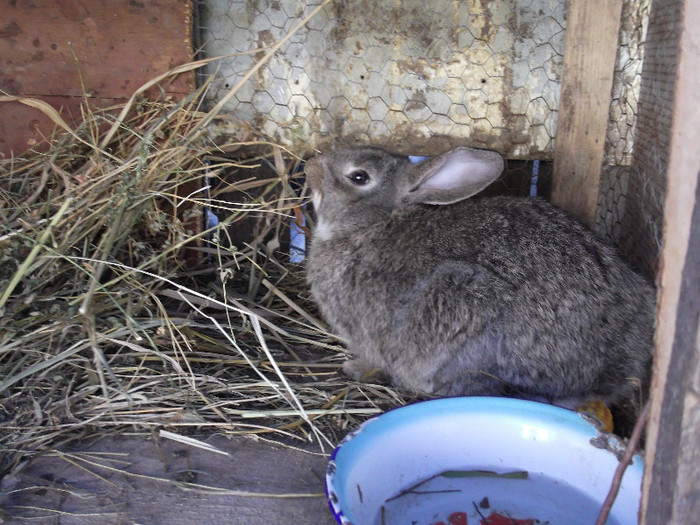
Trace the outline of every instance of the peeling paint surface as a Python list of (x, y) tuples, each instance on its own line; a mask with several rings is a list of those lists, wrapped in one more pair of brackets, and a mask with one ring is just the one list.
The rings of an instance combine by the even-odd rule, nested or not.
[[(431, 154), (457, 144), (495, 149), (510, 158), (551, 158), (554, 145), (565, 32), (565, 3), (558, 0), (504, 0), (497, 2), (482, 0), (436, 0), (428, 3), (411, 0), (386, 1), (332, 1), (300, 31), (232, 97), (225, 109), (240, 120), (248, 121), (272, 139), (288, 145), (322, 148), (332, 143), (372, 142), (405, 152)], [(316, 1), (276, 0), (208, 0), (200, 6), (206, 56), (257, 51), (219, 60), (210, 66), (212, 81), (208, 95), (211, 105), (222, 98), (247, 73), (268, 47), (276, 43), (320, 2)]]

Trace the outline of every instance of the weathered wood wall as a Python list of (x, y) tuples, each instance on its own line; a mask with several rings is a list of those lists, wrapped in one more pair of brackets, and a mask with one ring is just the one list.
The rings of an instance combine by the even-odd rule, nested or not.
[[(61, 111), (64, 118), (69, 121), (80, 116), (80, 107), (87, 99), (94, 107), (108, 107), (127, 98), (142, 84), (177, 65), (190, 61), (192, 56), (192, 0), (156, 0), (145, 2), (122, 0), (32, 0), (0, 0), (0, 88), (1, 94), (33, 97), (42, 99)], [(16, 102), (0, 103), (0, 155), (20, 154), (54, 129), (52, 122), (37, 110)], [(170, 84), (162, 86), (166, 94), (177, 97), (194, 90), (194, 75), (181, 75)]]
[[(649, 35), (656, 40), (657, 52), (653, 59), (665, 62), (655, 74), (655, 90), (650, 92), (650, 100), (655, 96), (662, 100), (672, 98), (671, 113), (658, 112), (657, 119), (670, 123), (664, 135), (668, 137), (668, 181), (665, 205), (664, 243), (662, 256), (651, 417), (648, 432), (642, 520), (643, 525), (669, 524), (674, 525), (697, 523), (700, 512), (700, 146), (700, 31), (700, 4), (693, 0), (656, 0), (652, 7)], [(660, 140), (652, 135), (659, 123), (652, 120), (644, 124), (657, 145)], [(676, 67), (668, 72), (667, 65), (672, 58)], [(652, 22), (663, 26), (653, 32)]]
[(157, 525), (227, 524), (238, 525), (331, 525), (335, 523), (325, 496), (323, 479), (328, 458), (317, 451), (307, 452), (297, 446), (287, 448), (253, 437), (211, 435), (202, 440), (228, 455), (225, 456), (165, 439), (124, 435), (85, 441), (60, 453), (39, 456), (14, 474), (0, 480), (0, 503), (6, 512), (4, 524), (39, 523), (59, 523), (67, 525), (118, 525), (140, 523)]

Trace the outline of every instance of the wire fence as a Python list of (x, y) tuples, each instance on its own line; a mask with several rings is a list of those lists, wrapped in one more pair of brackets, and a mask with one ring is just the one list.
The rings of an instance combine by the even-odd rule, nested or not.
[(613, 242), (638, 269), (651, 276), (655, 273), (661, 245), (661, 232), (663, 217), (663, 197), (665, 190), (665, 167), (658, 164), (662, 154), (655, 151), (643, 151), (645, 138), (657, 131), (653, 122), (640, 122), (639, 116), (643, 77), (647, 86), (653, 82), (652, 73), (648, 72), (644, 75), (645, 51), (651, 4), (651, 0), (624, 0), (606, 142), (605, 159), (601, 180), (596, 221), (596, 228), (599, 233)]
[[(369, 142), (408, 154), (435, 154), (460, 144), (495, 149), (511, 160), (544, 160), (545, 175), (554, 153), (566, 24), (566, 3), (558, 0), (506, 0), (495, 2), (437, 0), (429, 3), (407, 0), (391, 4), (366, 0), (329, 2), (227, 101), (225, 110), (276, 142), (298, 151)], [(651, 0), (624, 0), (596, 225), (597, 231), (620, 247), (625, 255), (640, 269), (652, 275), (659, 253), (665, 170), (638, 170), (635, 147), (645, 48)], [(217, 103), (238, 84), (267, 50), (287, 34), (298, 22), (323, 3), (319, 0), (196, 0), (196, 31), (204, 56), (228, 56), (211, 64), (205, 74), (209, 83), (207, 99), (210, 105)], [(530, 167), (512, 162), (522, 177), (515, 185), (526, 189), (532, 174)]]
[[(565, 30), (565, 3), (555, 0), (484, 2), (456, 2), (441, 0), (427, 3), (414, 0), (392, 3), (361, 0), (350, 2), (334, 1), (325, 6), (227, 103), (226, 109), (241, 119), (252, 123), (273, 139), (289, 146), (303, 144), (317, 149), (328, 143), (374, 143), (410, 153), (433, 154), (459, 142), (498, 150), (510, 159), (550, 159), (553, 151)], [(316, 1), (264, 0), (250, 3), (242, 0), (199, 0), (199, 36), (207, 56), (237, 54), (212, 64), (209, 99), (213, 104), (241, 80), (260, 56), (321, 2)]]

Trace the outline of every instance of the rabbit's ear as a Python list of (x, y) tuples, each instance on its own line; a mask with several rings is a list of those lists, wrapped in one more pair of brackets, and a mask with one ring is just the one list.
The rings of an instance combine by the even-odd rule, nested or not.
[(504, 162), (500, 154), (493, 151), (461, 147), (448, 152), (438, 157), (428, 159), (415, 166), (410, 174), (411, 186), (404, 200), (408, 202), (416, 202), (430, 204), (448, 204), (462, 200), (477, 193), (486, 187), (499, 177), (504, 167)]

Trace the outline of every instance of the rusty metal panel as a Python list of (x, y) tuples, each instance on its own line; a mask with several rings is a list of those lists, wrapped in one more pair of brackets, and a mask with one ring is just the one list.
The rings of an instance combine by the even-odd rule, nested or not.
[[(331, 2), (246, 84), (239, 89), (225, 108), (241, 120), (252, 122), (269, 137), (284, 144), (322, 147), (324, 143), (374, 142), (402, 151), (433, 153), (455, 143), (494, 148), (511, 158), (551, 158), (554, 142), (565, 29), (566, 2), (555, 0), (454, 1), (450, 0), (378, 2), (371, 0)], [(273, 0), (208, 0), (198, 3), (201, 13), (204, 48), (208, 56), (264, 50), (279, 40), (321, 1)], [(261, 53), (224, 58), (211, 66), (210, 104), (219, 100), (252, 68)]]

